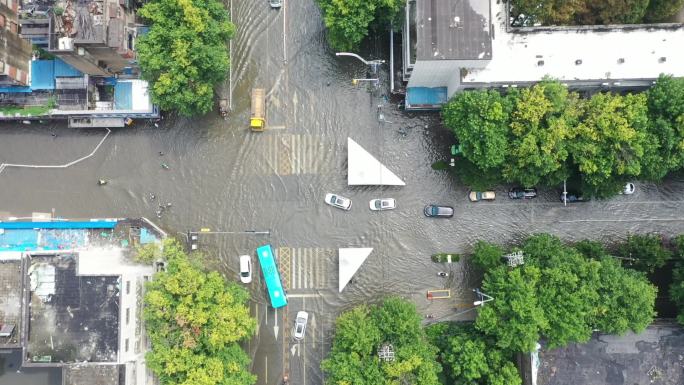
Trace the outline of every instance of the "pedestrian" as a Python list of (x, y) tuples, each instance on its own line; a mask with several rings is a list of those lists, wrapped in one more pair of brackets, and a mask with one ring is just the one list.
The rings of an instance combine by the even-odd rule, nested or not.
[(164, 156), (164, 152), (160, 151), (159, 150), (159, 154), (158, 152), (159, 156)]
[(155, 194), (151, 193), (149, 193), (149, 196), (150, 200), (155, 200), (156, 197)]
[(51, 132), (51, 135), (54, 139), (54, 137), (58, 137), (57, 136), (56, 132), (52, 131), (54, 132)]

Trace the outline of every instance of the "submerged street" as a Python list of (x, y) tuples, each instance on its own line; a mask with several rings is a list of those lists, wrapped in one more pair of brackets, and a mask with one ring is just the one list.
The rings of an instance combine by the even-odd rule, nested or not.
[[(234, 2), (233, 22), (238, 26), (232, 53), (233, 110), (224, 121), (216, 111), (196, 119), (165, 117), (157, 126), (142, 122), (125, 129), (115, 129), (91, 158), (64, 169), (29, 169), (8, 167), (0, 172), (0, 212), (22, 217), (54, 209), (57, 216), (69, 218), (146, 217), (183, 239), (185, 231), (207, 228), (236, 234), (201, 235), (200, 248), (209, 254), (209, 265), (237, 281), (238, 255), (253, 254), (256, 247), (270, 242), (277, 254), (290, 306), (277, 312), (270, 308), (259, 270), (249, 288), (255, 298), (251, 309), (261, 322), (256, 338), (247, 345), (259, 385), (277, 385), (287, 373), (292, 384), (323, 384), (320, 362), (329, 351), (335, 316), (349, 307), (391, 294), (413, 299), (421, 312), (443, 319), (473, 317), (473, 313), (455, 314), (472, 306), (474, 288), (480, 278), (471, 272), (466, 261), (451, 265), (448, 279), (435, 275), (447, 265), (432, 263), (429, 255), (439, 252), (467, 253), (478, 239), (508, 244), (535, 232), (549, 232), (566, 240), (622, 238), (631, 232), (658, 232), (671, 235), (684, 232), (684, 179), (675, 176), (659, 186), (637, 182), (635, 195), (563, 206), (556, 190), (541, 190), (538, 199), (513, 201), (505, 195), (509, 186), (499, 186), (495, 202), (468, 202), (468, 189), (447, 172), (433, 170), (429, 165), (446, 157), (454, 137), (441, 127), (438, 113), (405, 113), (389, 100), (388, 65), (381, 67), (384, 82), (380, 89), (370, 93), (366, 86), (352, 86), (352, 78), (366, 78), (366, 69), (357, 59), (336, 57), (326, 44), (321, 17), (313, 0), (286, 1), (280, 10), (271, 10), (265, 0)], [(0, 125), (0, 163), (49, 165), (69, 163), (90, 153), (107, 131), (67, 129), (65, 124)], [(347, 187), (347, 137), (351, 137), (407, 183), (404, 187)], [(338, 294), (338, 247), (373, 247), (373, 252), (356, 274), (356, 282)], [(248, 131), (251, 88), (266, 88), (267, 130), (262, 133)], [(299, 309), (310, 312), (305, 339), (297, 344), (291, 337), (294, 317)], [(376, 39), (360, 54), (369, 59), (388, 59), (388, 38)], [(424, 218), (422, 209), (431, 203), (454, 206), (453, 219)], [(353, 208), (347, 212), (326, 205), (322, 200), (329, 191), (353, 199)], [(396, 198), (398, 209), (384, 212), (369, 211), (368, 201), (375, 198)], [(426, 289), (451, 288), (451, 299), (427, 301)], [(270, 235), (254, 235), (243, 231), (270, 231)], [(157, 216), (158, 206), (172, 204)], [(107, 185), (98, 186), (97, 179), (107, 179)], [(386, 121), (378, 120), (378, 109)]]

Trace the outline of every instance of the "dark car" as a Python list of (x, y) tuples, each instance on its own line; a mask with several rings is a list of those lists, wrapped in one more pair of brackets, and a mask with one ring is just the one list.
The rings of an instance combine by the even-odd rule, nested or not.
[[(591, 200), (589, 198), (582, 195), (581, 192), (577, 191), (567, 191), (567, 195), (565, 196), (565, 200), (567, 203), (584, 202)], [(564, 202), (564, 195), (562, 191), (560, 194), (560, 198), (561, 202)]]
[(453, 216), (454, 212), (453, 207), (447, 206), (431, 205), (427, 205), (424, 209), (424, 213), (426, 217), (438, 217), (449, 218)]
[(509, 190), (508, 195), (510, 199), (531, 199), (537, 197), (537, 188), (529, 188), (515, 187)]

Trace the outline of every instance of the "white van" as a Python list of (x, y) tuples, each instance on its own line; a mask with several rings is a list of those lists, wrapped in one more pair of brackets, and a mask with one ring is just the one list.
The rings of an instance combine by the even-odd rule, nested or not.
[(249, 255), (243, 255), (239, 257), (240, 273), (240, 278), (241, 282), (246, 284), (252, 282), (252, 276), (251, 259)]

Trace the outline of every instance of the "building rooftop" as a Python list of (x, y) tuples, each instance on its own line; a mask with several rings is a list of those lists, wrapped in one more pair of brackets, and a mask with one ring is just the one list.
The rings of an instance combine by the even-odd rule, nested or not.
[(34, 363), (49, 362), (116, 362), (118, 357), (119, 309), (119, 286), (118, 277), (94, 276), (77, 276), (78, 254), (56, 254), (58, 255), (32, 256), (28, 271), (31, 287), (28, 342), (26, 348), (26, 360)]
[(419, 0), (416, 4), (415, 28), (417, 37), (417, 60), (492, 59), (492, 39), (490, 35), (490, 0)]
[(623, 336), (597, 335), (585, 344), (572, 344), (563, 348), (540, 352), (540, 366), (538, 370), (537, 385), (561, 385), (572, 384), (595, 385), (626, 385), (639, 384), (678, 385), (684, 383), (684, 330), (677, 324), (656, 324), (650, 326), (640, 334), (628, 333)]
[(136, 246), (160, 242), (167, 234), (146, 219), (98, 219), (79, 221), (53, 220), (35, 215), (33, 222), (17, 222), (7, 214), (8, 221), (0, 223), (0, 320), (15, 320), (26, 331), (22, 334), (15, 327), (16, 343), (11, 348), (24, 347), (22, 366), (33, 370), (46, 366), (63, 368), (64, 385), (92, 384), (97, 385), (144, 384), (148, 381), (144, 358), (146, 347), (144, 324), (141, 319), (144, 282), (156, 271), (152, 264), (137, 264), (132, 261)]
[(116, 385), (120, 384), (120, 378), (122, 377), (123, 365), (103, 365), (81, 364), (76, 364), (64, 368), (62, 385)]
[(0, 334), (0, 348), (10, 348), (19, 347), (21, 342), (22, 320), (22, 260), (13, 256), (7, 256), (4, 258), (0, 258)]
[(655, 79), (662, 73), (684, 77), (684, 25), (661, 25), (589, 27), (523, 28), (510, 32), (506, 31), (506, 2), (492, 2), (492, 14), (495, 15), (492, 45), (493, 56), (490, 62), (466, 63), (467, 73), (462, 81), (467, 88), (467, 83), (480, 83), (533, 82), (541, 80), (545, 76), (569, 82), (575, 81), (605, 79), (610, 82), (625, 79)]

